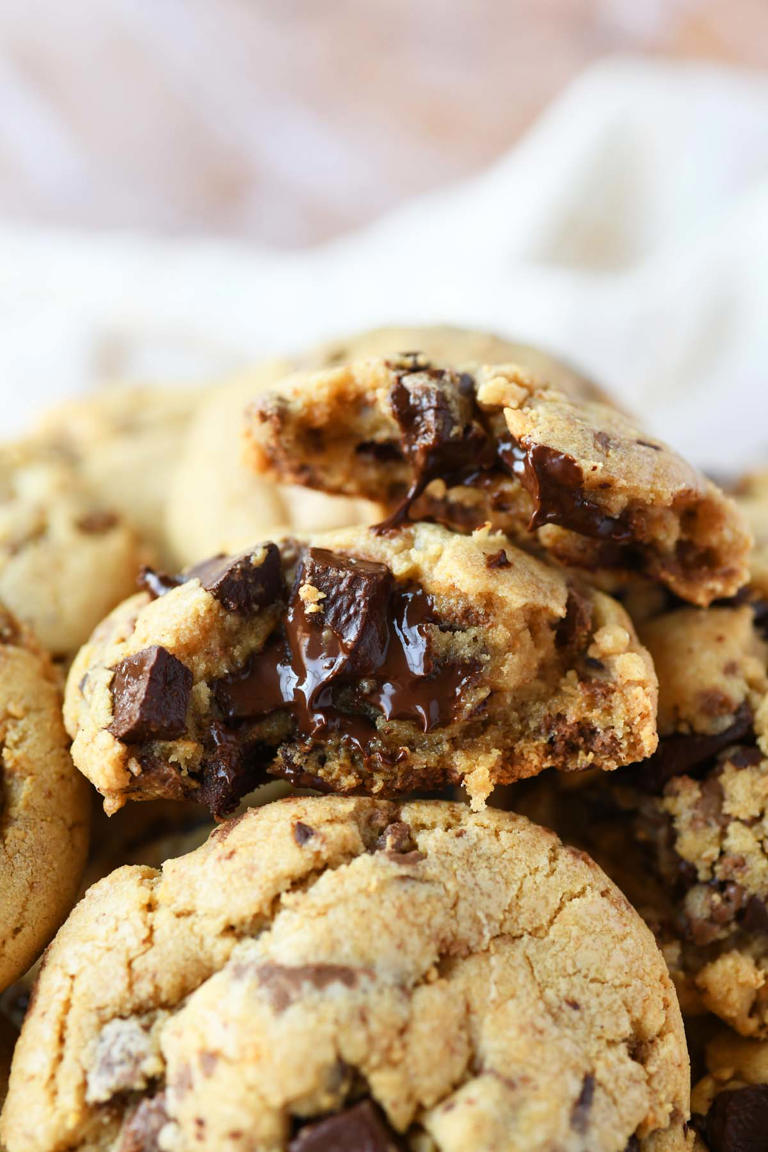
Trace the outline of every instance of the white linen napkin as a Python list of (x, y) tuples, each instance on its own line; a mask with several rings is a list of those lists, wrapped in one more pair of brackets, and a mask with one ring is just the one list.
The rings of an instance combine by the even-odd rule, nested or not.
[(77, 234), (0, 226), (0, 435), (13, 434), (46, 402), (119, 376), (174, 381), (219, 374), (270, 353), (360, 326), (444, 321), (492, 328), (567, 356), (598, 378), (641, 416), (647, 426), (703, 465), (725, 473), (768, 460), (768, 79), (710, 67), (617, 59), (593, 67), (576, 82), (513, 150), (480, 178), (410, 203), (366, 230), (302, 254), (270, 252), (219, 240), (166, 240), (133, 235)]

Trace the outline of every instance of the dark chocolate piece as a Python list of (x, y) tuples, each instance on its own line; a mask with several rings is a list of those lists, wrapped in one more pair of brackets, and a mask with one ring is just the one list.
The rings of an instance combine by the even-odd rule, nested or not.
[[(299, 567), (296, 580), (297, 589), (290, 603), (286, 628), (292, 651), (304, 657), (306, 683), (316, 680), (320, 687), (341, 673), (360, 676), (372, 675), (384, 660), (389, 637), (387, 611), (394, 585), (392, 573), (384, 564), (351, 558), (318, 548), (308, 548)], [(298, 594), (303, 586), (313, 586), (323, 597), (315, 603), (305, 603)], [(310, 689), (308, 704), (314, 703)]]
[(765, 901), (753, 894), (747, 902), (742, 916), (740, 920), (740, 927), (753, 934), (768, 934), (768, 906)]
[(741, 1088), (720, 1092), (713, 1101), (705, 1118), (696, 1117), (696, 1127), (704, 1137), (711, 1152), (764, 1152), (768, 1146), (768, 1085), (751, 1085)]
[(255, 562), (252, 549), (233, 556), (216, 556), (196, 565), (185, 573), (185, 580), (197, 578), (203, 587), (215, 597), (226, 610), (245, 615), (253, 614), (259, 609), (274, 603), (284, 596), (284, 587), (280, 551), (275, 544), (269, 543), (264, 546), (265, 555), (261, 563)]
[(297, 845), (302, 846), (315, 835), (315, 830), (311, 827), (300, 821), (296, 821), (293, 826), (293, 837)]
[(407, 1146), (402, 1138), (391, 1128), (381, 1110), (369, 1100), (365, 1100), (337, 1114), (320, 1121), (308, 1124), (299, 1130), (288, 1146), (288, 1152), (405, 1152)]
[(271, 750), (258, 741), (249, 740), (246, 732), (235, 733), (218, 721), (212, 721), (210, 728), (210, 747), (205, 757), (198, 796), (201, 803), (208, 807), (214, 819), (219, 820), (230, 814), (243, 796), (269, 779), (266, 770), (272, 755)]
[[(631, 774), (634, 783), (642, 790), (654, 794), (660, 793), (668, 781), (677, 775), (698, 775), (713, 764), (718, 754), (733, 744), (753, 736), (752, 714), (747, 704), (743, 704), (736, 712), (734, 722), (722, 732), (710, 735), (698, 734), (678, 734), (662, 737), (656, 751), (646, 760), (618, 771)], [(744, 753), (752, 753), (753, 749), (744, 749)]]
[(360, 970), (348, 966), (328, 963), (291, 966), (270, 963), (261, 965), (256, 972), (259, 984), (265, 991), (276, 1013), (281, 1013), (302, 996), (306, 988), (322, 991), (334, 984), (340, 984), (349, 989), (356, 987), (362, 974)]
[[(346, 559), (315, 548), (302, 564), (286, 617), (284, 638), (277, 637), (241, 671), (221, 679), (214, 686), (215, 699), (228, 721), (261, 718), (280, 708), (290, 708), (301, 737), (311, 737), (330, 730), (345, 734), (363, 750), (375, 732), (375, 716), (412, 721), (425, 733), (449, 722), (477, 668), (471, 664), (437, 666), (431, 654), (427, 624), (439, 623), (428, 596), (420, 588), (396, 589), (390, 571), (382, 565)], [(310, 612), (299, 591), (307, 582), (327, 593), (317, 602), (321, 611)]]
[(140, 570), (137, 579), (137, 583), (140, 588), (148, 593), (155, 599), (159, 598), (180, 585), (184, 582), (183, 577), (173, 576), (144, 564)]
[(184, 664), (164, 648), (153, 645), (121, 661), (115, 668), (111, 686), (113, 706), (113, 718), (108, 730), (118, 739), (128, 743), (152, 740), (174, 739), (183, 735), (193, 680), (192, 673)]
[(595, 1077), (591, 1074), (587, 1073), (584, 1077), (579, 1095), (574, 1103), (571, 1113), (570, 1123), (573, 1130), (580, 1134), (586, 1133), (589, 1124), (589, 1120), (595, 1089)]
[(510, 439), (499, 444), (499, 457), (513, 475), (517, 477), (533, 499), (534, 507), (528, 527), (532, 531), (546, 524), (555, 524), (589, 537), (627, 544), (634, 537), (625, 517), (609, 517), (585, 491), (583, 474), (577, 462), (570, 456), (544, 445)]
[(492, 467), (495, 456), (492, 441), (479, 419), (479, 412), (474, 400), (474, 380), (467, 374), (458, 375), (442, 370), (429, 368), (400, 373), (390, 393), (390, 401), (393, 414), (401, 430), (403, 455), (412, 466), (414, 475), (410, 488), (399, 507), (378, 527), (384, 532), (406, 521), (410, 507), (432, 481), (439, 478), (449, 487), (459, 484), (471, 474)]
[(158, 1152), (160, 1131), (168, 1120), (165, 1102), (165, 1093), (161, 1092), (154, 1097), (142, 1100), (133, 1112), (129, 1114), (122, 1126), (116, 1152)]

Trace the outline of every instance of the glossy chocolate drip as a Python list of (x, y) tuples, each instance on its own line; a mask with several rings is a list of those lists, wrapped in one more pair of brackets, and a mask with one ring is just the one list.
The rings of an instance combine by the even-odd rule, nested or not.
[(575, 460), (570, 456), (542, 444), (531, 444), (511, 438), (499, 442), (498, 456), (508, 471), (517, 477), (534, 502), (534, 509), (528, 525), (529, 530), (534, 530), (545, 524), (556, 524), (588, 537), (626, 543), (632, 540), (632, 531), (623, 519), (607, 516), (595, 501), (585, 494), (583, 473)]
[(334, 555), (321, 549), (309, 549), (301, 562), (282, 631), (239, 673), (218, 681), (214, 688), (217, 704), (229, 722), (262, 718), (279, 709), (291, 710), (300, 736), (308, 739), (329, 732), (340, 732), (364, 750), (375, 731), (375, 719), (407, 720), (426, 732), (449, 722), (475, 670), (472, 665), (438, 665), (432, 656), (427, 625), (439, 622), (429, 597), (419, 588), (397, 588), (391, 573), (384, 565)]

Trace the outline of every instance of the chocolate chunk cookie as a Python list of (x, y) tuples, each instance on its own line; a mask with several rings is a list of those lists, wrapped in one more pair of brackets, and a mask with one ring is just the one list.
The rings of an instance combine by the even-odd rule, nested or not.
[(703, 610), (682, 608), (640, 625), (640, 634), (652, 654), (659, 677), (659, 749), (645, 762), (617, 772), (604, 787), (594, 779), (576, 793), (549, 782), (548, 816), (560, 835), (593, 853), (653, 926), (677, 983), (685, 1011), (710, 1010), (744, 1035), (768, 1036), (768, 760), (766, 756), (766, 648), (750, 605)]
[(328, 495), (297, 486), (277, 484), (252, 472), (242, 459), (241, 440), (245, 411), (253, 396), (288, 372), (286, 363), (270, 362), (238, 379), (217, 386), (200, 405), (185, 437), (170, 481), (165, 515), (167, 540), (177, 566), (184, 567), (214, 553), (238, 551), (269, 534), (319, 532), (358, 523), (370, 523), (383, 517), (382, 507), (363, 500)]
[(71, 908), (75, 898), (87, 848), (89, 804), (87, 784), (72, 766), (61, 718), (61, 704), (55, 670), (30, 635), (4, 609), (0, 607), (0, 801), (3, 810), (0, 831), (4, 864), (0, 878), (0, 988), (4, 988), (33, 962)]
[(215, 558), (174, 579), (148, 573), (148, 592), (130, 599), (99, 627), (72, 666), (66, 696), (66, 718), (76, 763), (104, 796), (108, 812), (132, 797), (183, 796), (201, 799), (219, 817), (269, 773), (306, 787), (392, 796), (461, 782), (479, 807), (496, 783), (530, 776), (551, 765), (572, 772), (594, 765), (607, 770), (647, 756), (656, 746), (656, 682), (650, 659), (634, 635), (629, 619), (616, 603), (484, 531), (467, 537), (430, 524), (414, 524), (384, 536), (368, 529), (351, 529), (301, 543), (265, 544), (233, 557)]
[(417, 353), (397, 359), (369, 360), (328, 371), (295, 377), (251, 406), (249, 433), (252, 465), (262, 474), (326, 491), (383, 500), (392, 511), (385, 527), (420, 518), (436, 519), (463, 531), (487, 522), (526, 545), (544, 550), (566, 565), (644, 573), (692, 603), (707, 605), (715, 598), (733, 595), (747, 581), (750, 536), (741, 512), (709, 481), (662, 443), (647, 437), (630, 419), (607, 405), (574, 398), (510, 365), (457, 371), (433, 364)]
[(143, 558), (137, 535), (112, 508), (86, 491), (71, 464), (29, 442), (0, 446), (0, 598), (22, 621), (33, 628), (42, 644), (58, 659), (69, 659), (86, 639), (99, 620), (132, 591)]
[(91, 889), (50, 948), (16, 1052), (2, 1125), (7, 1152), (52, 1152), (56, 1149), (252, 1152), (423, 1149), (433, 1152), (547, 1152), (594, 1152), (683, 1150), (688, 1106), (687, 1052), (674, 992), (651, 935), (628, 904), (588, 857), (562, 846), (552, 833), (513, 815), (440, 802), (406, 804), (337, 798), (290, 799), (252, 811), (218, 829), (202, 848), (162, 868), (124, 867)]

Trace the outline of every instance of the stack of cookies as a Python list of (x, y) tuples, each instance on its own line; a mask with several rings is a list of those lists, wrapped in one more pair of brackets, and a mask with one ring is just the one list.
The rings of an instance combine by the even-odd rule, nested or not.
[(0, 701), (6, 858), (0, 973), (5, 990), (0, 1039), (13, 1060), (0, 1131), (6, 1152), (714, 1152), (768, 1149), (768, 482), (751, 476), (728, 496), (575, 372), (533, 350), (484, 334), (436, 328), (371, 332), (194, 392), (122, 389), (48, 413), (30, 436), (0, 454)]

